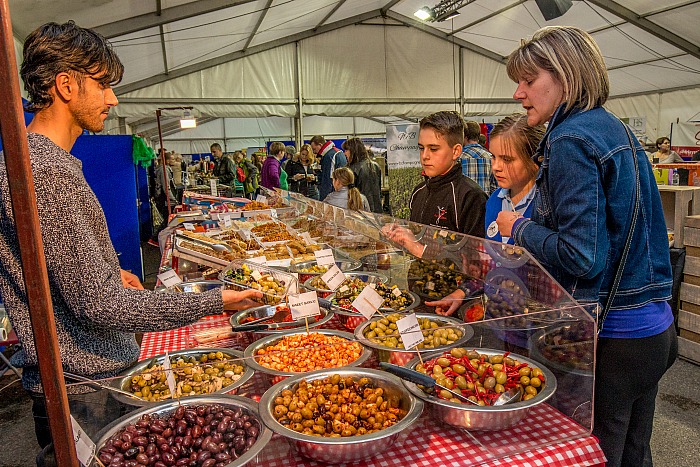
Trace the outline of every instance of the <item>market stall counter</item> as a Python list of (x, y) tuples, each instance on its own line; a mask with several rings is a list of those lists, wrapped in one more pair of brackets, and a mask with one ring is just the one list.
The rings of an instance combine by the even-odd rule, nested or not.
[[(347, 314), (356, 313), (355, 303), (330, 302), (323, 305), (330, 308), (321, 323), (308, 331), (331, 330), (358, 344), (373, 338), (372, 346), (364, 345), (363, 353), (374, 352), (353, 368), (345, 367), (345, 373), (372, 374), (382, 357), (430, 375), (442, 385), (447, 385), (478, 402), (481, 407), (458, 403), (446, 393), (424, 393), (425, 389), (404, 381), (412, 400), (426, 406), (421, 415), (378, 453), (351, 465), (474, 465), (523, 466), (605, 465), (605, 456), (592, 433), (593, 364), (595, 353), (595, 311), (580, 306), (524, 250), (376, 214), (349, 212), (293, 194), (284, 195), (294, 215), (251, 218), (228, 222), (229, 235), (246, 241), (259, 236), (256, 231), (269, 230), (269, 222), (284, 224), (297, 243), (322, 244), (336, 255), (361, 261), (361, 270), (376, 273), (385, 279), (364, 286), (388, 291), (384, 305), (377, 305), (376, 326), (359, 327), (354, 336), (348, 332)], [(187, 327), (143, 335), (140, 360), (197, 347), (231, 349), (240, 352), (265, 340), (263, 332), (232, 332), (229, 317), (210, 317)], [(295, 437), (280, 426), (273, 438), (255, 459), (256, 464), (276, 467), (286, 465), (320, 465)], [(431, 340), (411, 362), (384, 356), (377, 349), (396, 346), (395, 356), (410, 355), (392, 333), (397, 318), (415, 313), (422, 318), (421, 332)], [(275, 371), (258, 371), (234, 392), (257, 401), (268, 391), (275, 391), (287, 376), (271, 378)], [(436, 312), (424, 302), (454, 295), (461, 290), (452, 320), (445, 324), (429, 318)], [(486, 407), (498, 394), (513, 386), (524, 388), (522, 400), (502, 409), (500, 423), (498, 411)], [(290, 257), (282, 264), (277, 256), (268, 265), (282, 266), (301, 258), (303, 246), (287, 249)], [(404, 310), (392, 300), (407, 295), (421, 305)], [(316, 452), (334, 450), (333, 441), (312, 443)], [(349, 286), (362, 288), (357, 279), (347, 279), (337, 291)], [(166, 248), (161, 269), (174, 265)], [(475, 423), (485, 417), (495, 417), (492, 426)], [(280, 332), (279, 336), (305, 335), (302, 328), (290, 333)], [(247, 252), (248, 258), (265, 254), (261, 243), (261, 250)], [(250, 349), (234, 362), (245, 365)], [(404, 233), (401, 241), (390, 235), (398, 230)], [(358, 312), (355, 325), (365, 320)], [(280, 249), (268, 248), (271, 254), (280, 254)], [(342, 463), (343, 457), (335, 457), (332, 462)], [(272, 406), (260, 407), (260, 411), (270, 411)], [(343, 444), (353, 444), (351, 436)], [(305, 377), (300, 372), (293, 380)], [(512, 411), (521, 411), (515, 419)]]

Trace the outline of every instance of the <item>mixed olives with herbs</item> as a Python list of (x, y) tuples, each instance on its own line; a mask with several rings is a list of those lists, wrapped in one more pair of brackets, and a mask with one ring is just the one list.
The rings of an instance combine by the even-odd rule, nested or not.
[(173, 465), (210, 467), (226, 465), (238, 458), (256, 442), (263, 429), (255, 417), (242, 408), (229, 408), (219, 405), (202, 405), (189, 407), (180, 406), (170, 414), (163, 416), (145, 414), (134, 424), (129, 425), (114, 435), (99, 449), (97, 456), (104, 465), (113, 467), (146, 466), (164, 467)]
[[(398, 334), (397, 321), (406, 316), (395, 313), (382, 318), (374, 319), (363, 329), (363, 335), (370, 341), (380, 345), (392, 348), (403, 349), (404, 345), (402, 339)], [(437, 319), (433, 319), (421, 317), (417, 318), (425, 340), (415, 347), (419, 349), (429, 349), (452, 344), (463, 336), (463, 331), (456, 327), (445, 327), (444, 323)]]
[[(510, 357), (508, 352), (503, 354), (491, 355), (481, 354), (475, 350), (467, 350), (463, 348), (455, 348), (445, 352), (441, 356), (417, 365), (415, 370), (431, 376), (437, 383), (454, 391), (459, 391), (465, 396), (482, 406), (491, 406), (502, 393), (519, 385), (522, 389), (521, 400), (528, 400), (536, 396), (546, 385), (544, 374), (539, 368), (530, 367), (527, 363), (522, 363)], [(454, 397), (449, 391), (441, 390), (435, 396), (456, 403), (465, 403)]]
[[(192, 356), (188, 357), (171, 356), (170, 361), (176, 383), (176, 397), (208, 394), (218, 391), (240, 379), (245, 371), (245, 367), (238, 363), (226, 361), (234, 358), (220, 351), (207, 353), (197, 357)], [(125, 388), (137, 396), (152, 402), (165, 400), (172, 398), (167, 382), (163, 364), (150, 364), (143, 373), (132, 375)]]
[(276, 278), (267, 271), (260, 270), (255, 270), (244, 263), (241, 267), (225, 271), (224, 275), (226, 282), (226, 288), (237, 290), (255, 289), (261, 291), (264, 295), (260, 298), (253, 298), (253, 300), (270, 305), (275, 305), (281, 302), (284, 298), (288, 284)]
[[(381, 309), (389, 309), (397, 311), (402, 311), (413, 304), (413, 297), (405, 291), (400, 289), (395, 285), (390, 286), (380, 281), (371, 285), (374, 289), (384, 300)], [(350, 310), (357, 311), (352, 307), (352, 303), (368, 284), (356, 278), (350, 283), (346, 280), (336, 292), (332, 300), (332, 304)]]
[(407, 413), (400, 408), (400, 398), (389, 395), (381, 387), (377, 387), (370, 379), (365, 377), (360, 378), (344, 377), (336, 374), (329, 377), (309, 382), (302, 379), (294, 390), (284, 389), (274, 401), (273, 415), (280, 424), (302, 434), (324, 437), (346, 437), (359, 436), (385, 429), (399, 422)]

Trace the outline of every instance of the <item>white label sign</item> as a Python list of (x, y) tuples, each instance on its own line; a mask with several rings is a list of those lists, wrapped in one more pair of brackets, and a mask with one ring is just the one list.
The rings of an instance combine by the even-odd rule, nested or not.
[(225, 228), (229, 228), (232, 227), (233, 223), (231, 217), (227, 217), (223, 220), (223, 224)]
[(303, 293), (296, 295), (288, 295), (288, 302), (290, 307), (292, 318), (296, 320), (306, 317), (320, 315), (320, 311), (317, 294), (314, 290), (310, 292)]
[(186, 230), (193, 231), (195, 230), (195, 228), (194, 224), (190, 223), (183, 223), (183, 225)]
[(166, 376), (166, 380), (171, 394), (171, 398), (175, 399), (176, 395), (176, 384), (174, 374), (172, 370), (171, 365), (170, 358), (168, 352), (166, 351), (164, 359), (163, 368), (165, 372)]
[(210, 179), (210, 191), (212, 196), (218, 196), (217, 185), (217, 180), (215, 179)]
[(331, 265), (335, 263), (335, 261), (332, 249), (326, 249), (320, 250), (314, 252), (316, 259), (318, 265), (320, 266)]
[(256, 201), (262, 203), (267, 204), (267, 198), (263, 195), (257, 195), (256, 197)]
[(272, 208), (270, 210), (270, 214), (273, 219), (274, 219), (278, 218), (276, 209)]
[(343, 273), (337, 266), (334, 264), (328, 269), (329, 270), (320, 277), (327, 285), (329, 290), (335, 291), (345, 281), (346, 277)]
[(259, 271), (255, 270), (253, 272), (252, 270), (251, 276), (255, 281), (259, 281), (262, 277), (262, 275)]
[(402, 294), (401, 290), (399, 288), (395, 288), (392, 290), (392, 294), (396, 297), (400, 297)]
[(317, 242), (312, 239), (309, 232), (303, 232), (302, 234), (301, 232), (301, 237), (305, 242), (308, 245), (313, 245), (317, 243)]
[(80, 463), (85, 466), (89, 466), (93, 457), (94, 457), (96, 449), (96, 445), (83, 430), (71, 414), (70, 418), (72, 426), (74, 440), (77, 453), (77, 457)]
[(376, 292), (372, 287), (365, 287), (355, 300), (352, 302), (352, 306), (369, 320), (375, 312), (380, 308), (384, 301), (383, 297)]
[(267, 260), (265, 256), (257, 256), (259, 257), (254, 257), (247, 260), (249, 262), (260, 264), (264, 264), (268, 261)]
[(414, 312), (404, 317), (396, 322), (398, 330), (403, 341), (405, 349), (411, 349), (425, 340), (416, 316)]
[(157, 277), (163, 285), (167, 288), (169, 288), (182, 283), (182, 280), (173, 269), (169, 269), (169, 270), (157, 275)]

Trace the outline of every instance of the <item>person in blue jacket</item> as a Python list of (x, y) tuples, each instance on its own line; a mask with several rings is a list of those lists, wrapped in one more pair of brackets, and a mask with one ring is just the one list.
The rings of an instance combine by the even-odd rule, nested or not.
[(543, 124), (532, 127), (527, 125), (527, 114), (514, 114), (505, 118), (495, 125), (490, 135), (490, 150), (493, 155), (492, 160), (492, 171), (500, 188), (495, 191), (489, 198), (486, 204), (485, 225), (487, 239), (504, 243), (513, 244), (512, 238), (501, 236), (496, 221), (498, 214), (502, 211), (516, 212), (523, 217), (530, 218), (535, 194), (535, 180), (538, 168), (532, 158), (545, 132)]
[(509, 211), (499, 213), (497, 221), (501, 234), (513, 237), (515, 244), (528, 250), (580, 304), (602, 305), (609, 313), (598, 316), (598, 339), (596, 344), (593, 434), (599, 439), (609, 466), (652, 466), (650, 445), (658, 382), (677, 357), (677, 339), (670, 305), (672, 279), (670, 257), (662, 204), (651, 166), (641, 146), (628, 127), (603, 107), (609, 95), (610, 83), (602, 52), (588, 33), (573, 26), (550, 26), (539, 30), (510, 55), (506, 67), (509, 77), (518, 84), (514, 96), (527, 111), (529, 126), (550, 122), (536, 155), (540, 168), (536, 181), (537, 188), (531, 220)]

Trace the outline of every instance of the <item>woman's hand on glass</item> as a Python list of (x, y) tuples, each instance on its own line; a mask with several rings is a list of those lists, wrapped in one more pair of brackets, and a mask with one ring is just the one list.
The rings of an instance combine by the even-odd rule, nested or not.
[(456, 290), (439, 300), (431, 301), (426, 301), (424, 305), (435, 307), (436, 314), (446, 316), (450, 316), (454, 314), (464, 302), (465, 294), (461, 289), (456, 289)]

